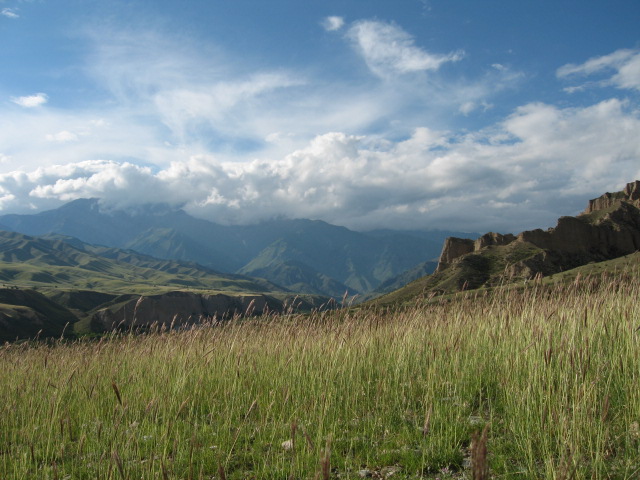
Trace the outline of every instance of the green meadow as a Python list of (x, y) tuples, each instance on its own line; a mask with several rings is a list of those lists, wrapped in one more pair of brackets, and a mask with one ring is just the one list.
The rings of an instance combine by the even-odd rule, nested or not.
[(364, 307), (302, 315), (273, 316), (201, 326), (187, 331), (160, 331), (142, 335), (119, 333), (88, 341), (6, 344), (0, 348), (0, 479), (299, 479), (418, 478), (629, 479), (640, 477), (640, 279), (631, 266), (622, 272), (578, 276), (559, 285), (533, 281), (524, 288), (464, 293), (454, 297), (417, 299), (401, 307)]

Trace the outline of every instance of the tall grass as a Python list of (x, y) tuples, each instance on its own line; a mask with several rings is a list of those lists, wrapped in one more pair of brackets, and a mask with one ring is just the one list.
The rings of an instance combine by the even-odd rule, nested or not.
[(623, 274), (603, 280), (585, 279), (563, 286), (534, 285), (523, 291), (504, 291), (493, 294), (469, 294), (456, 300), (421, 302), (401, 310), (362, 309), (231, 322), (182, 332), (170, 331), (144, 335), (112, 335), (95, 342), (6, 345), (0, 349), (0, 479), (163, 479), (442, 478), (627, 478), (640, 477), (640, 280)]

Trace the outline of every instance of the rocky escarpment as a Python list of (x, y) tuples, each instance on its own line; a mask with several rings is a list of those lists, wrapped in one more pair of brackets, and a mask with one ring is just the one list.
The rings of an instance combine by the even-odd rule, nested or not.
[[(531, 278), (538, 274), (547, 275), (592, 262), (597, 262), (615, 258), (640, 250), (640, 180), (628, 184), (621, 192), (608, 193), (590, 201), (586, 210), (576, 217), (561, 217), (555, 228), (544, 230), (539, 229), (522, 232), (516, 236), (511, 234), (488, 233), (473, 241), (450, 237), (445, 242), (436, 272), (442, 276), (457, 268), (459, 276), (467, 275), (476, 278), (483, 278), (481, 283), (486, 284), (503, 277)], [(449, 284), (468, 285), (463, 277)], [(479, 266), (474, 269), (469, 266)]]
[(457, 259), (465, 255), (475, 251), (474, 241), (470, 239), (465, 239), (454, 237), (450, 237), (445, 240), (436, 271), (436, 273), (443, 271), (447, 268)]
[(608, 192), (597, 198), (589, 201), (589, 205), (583, 214), (589, 214), (594, 212), (611, 208), (616, 206), (624, 202), (640, 207), (640, 181), (637, 180), (626, 185), (622, 192), (609, 193)]
[(171, 325), (175, 326), (190, 325), (217, 318), (228, 318), (236, 314), (241, 315), (247, 315), (260, 314), (266, 311), (277, 309), (282, 307), (281, 303), (265, 295), (251, 295), (233, 296), (221, 294), (211, 295), (177, 291), (159, 295), (141, 296), (100, 310), (94, 314), (91, 320), (91, 327), (93, 331), (108, 331), (116, 328), (137, 327), (148, 327), (152, 325)]
[(454, 262), (457, 258), (470, 253), (477, 252), (489, 246), (500, 246), (507, 245), (517, 238), (511, 234), (502, 234), (493, 232), (489, 232), (474, 240), (452, 237), (446, 238), (436, 271), (436, 273), (444, 270)]

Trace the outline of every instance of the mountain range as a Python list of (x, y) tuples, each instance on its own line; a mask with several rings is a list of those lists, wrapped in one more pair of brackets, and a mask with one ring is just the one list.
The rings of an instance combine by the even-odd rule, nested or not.
[[(489, 289), (507, 284), (526, 284), (529, 280), (546, 277), (548, 281), (566, 281), (575, 272), (614, 272), (640, 262), (640, 181), (634, 181), (619, 192), (605, 194), (590, 201), (585, 211), (576, 217), (561, 217), (555, 228), (524, 231), (517, 235), (490, 232), (475, 239), (446, 236), (447, 232), (399, 232), (383, 230), (363, 233), (310, 220), (279, 220), (251, 226), (224, 226), (191, 217), (184, 212), (159, 207), (141, 208), (136, 212), (104, 211), (96, 200), (79, 200), (61, 208), (35, 215), (4, 215), (0, 220), (5, 229), (20, 229), (40, 236), (0, 230), (0, 340), (105, 332), (117, 328), (147, 328), (156, 325), (187, 325), (237, 314), (247, 315), (301, 308), (331, 308), (330, 296), (342, 298), (343, 290), (365, 292), (363, 298), (375, 297), (374, 304), (399, 304), (470, 289)], [(217, 262), (235, 271), (225, 272), (211, 267)], [(437, 245), (440, 253), (437, 263), (429, 259)], [(133, 250), (131, 246), (157, 254), (153, 256)], [(412, 263), (412, 267), (394, 276), (395, 272)]]
[(452, 235), (474, 238), (477, 234), (436, 231), (400, 231), (384, 230), (358, 232), (320, 221), (304, 220), (274, 220), (248, 226), (227, 226), (192, 217), (185, 212), (160, 205), (142, 206), (134, 211), (111, 210), (103, 207), (97, 199), (79, 199), (56, 209), (29, 215), (8, 214), (0, 216), (0, 229), (36, 236), (56, 234), (75, 238), (87, 244), (130, 250), (157, 258), (193, 262), (216, 271), (265, 279), (293, 292), (342, 298), (345, 294), (354, 295), (368, 294), (382, 287), (393, 288), (400, 282), (415, 279), (410, 272), (420, 276), (433, 271), (444, 239)]

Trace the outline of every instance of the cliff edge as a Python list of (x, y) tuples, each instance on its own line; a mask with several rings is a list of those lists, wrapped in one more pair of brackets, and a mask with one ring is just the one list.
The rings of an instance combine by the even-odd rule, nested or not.
[(591, 263), (614, 259), (640, 250), (640, 180), (628, 184), (621, 192), (607, 193), (590, 201), (584, 212), (574, 217), (569, 216), (561, 217), (554, 228), (529, 230), (515, 235), (490, 232), (474, 240), (451, 237), (445, 240), (435, 273), (409, 285), (413, 291), (447, 293), (468, 289), (494, 286), (515, 281), (550, 275)]
[(92, 330), (98, 332), (108, 331), (118, 328), (126, 328), (130, 327), (141, 328), (149, 327), (153, 325), (162, 326), (180, 326), (197, 324), (205, 320), (212, 320), (231, 317), (236, 314), (246, 316), (282, 309), (282, 303), (271, 297), (264, 295), (235, 295), (217, 294), (213, 295), (179, 291), (157, 295), (141, 296), (137, 298), (129, 298), (108, 308), (103, 308), (94, 313), (91, 319)]

